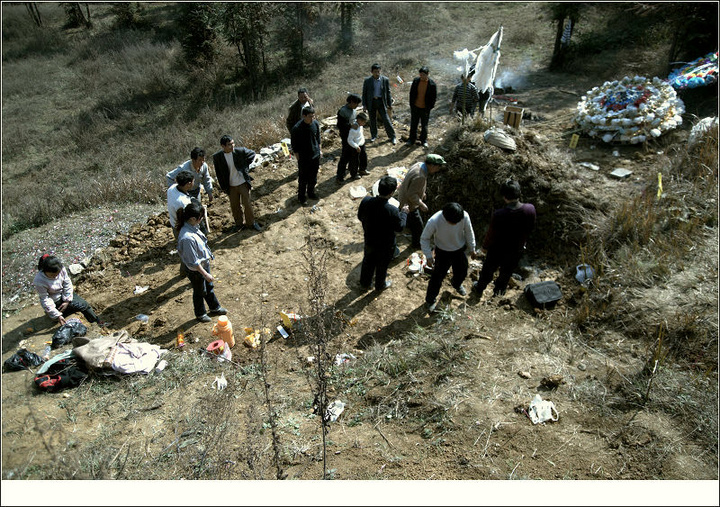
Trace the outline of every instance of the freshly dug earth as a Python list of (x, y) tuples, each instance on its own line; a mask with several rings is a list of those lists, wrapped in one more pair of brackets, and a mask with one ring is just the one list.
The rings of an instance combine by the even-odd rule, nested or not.
[[(335, 316), (335, 325), (327, 328), (329, 357), (348, 352), (356, 358), (329, 370), (328, 398), (345, 402), (345, 410), (327, 435), (327, 468), (336, 479), (717, 479), (717, 450), (701, 436), (712, 428), (689, 426), (682, 414), (666, 411), (687, 381), (708, 395), (691, 403), (717, 405), (716, 373), (684, 372), (669, 364), (650, 395), (657, 405), (639, 403), (648, 384), (637, 385), (649, 356), (648, 343), (612, 329), (575, 330), (571, 319), (583, 291), (573, 277), (581, 256), (577, 246), (586, 233), (582, 224), (601, 217), (641, 192), (648, 177), (666, 165), (671, 145), (685, 141), (688, 129), (671, 134), (652, 147), (609, 146), (582, 140), (574, 151), (567, 148), (574, 109), (580, 95), (596, 83), (554, 77), (562, 89), (538, 76), (534, 88), (511, 95), (530, 113), (519, 131), (509, 131), (519, 147), (511, 154), (482, 141), (483, 126), (461, 126), (443, 110), (432, 113), (429, 150), (445, 156), (450, 169), (429, 181), (428, 198), (433, 213), (449, 200), (461, 202), (471, 216), (480, 243), (493, 209), (499, 206), (498, 183), (511, 176), (522, 182), (525, 200), (536, 205), (539, 219), (518, 277), (503, 298), (460, 296), (446, 282), (436, 316), (423, 311), (427, 277), (408, 274), (405, 263), (411, 252), (408, 234), (398, 236), (401, 254), (389, 271), (394, 286), (382, 293), (357, 290), (363, 246), (362, 229), (356, 217), (358, 202), (349, 196), (350, 183), (334, 183), (339, 141), (332, 128), (326, 129), (317, 201), (301, 207), (296, 200), (296, 163), (283, 158), (254, 171), (253, 206), (264, 231), (229, 232), (233, 220), (224, 194), (208, 207), (216, 291), (235, 329), (234, 364), (218, 364), (196, 353), (213, 341), (212, 324), (198, 324), (193, 318), (190, 286), (180, 274), (174, 240), (164, 212), (114, 238), (75, 281), (76, 289), (112, 324), (106, 331), (90, 325), (90, 336), (126, 328), (134, 338), (169, 348), (167, 368), (161, 374), (121, 379), (95, 377), (76, 389), (52, 395), (35, 391), (30, 371), (3, 374), (3, 478), (33, 478), (53, 467), (57, 475), (72, 476), (61, 463), (78, 462), (75, 478), (273, 478), (271, 431), (278, 435), (283, 473), (294, 479), (322, 479), (322, 433), (312, 405), (316, 346), (299, 330), (286, 340), (274, 332), (265, 349), (267, 383), (276, 416), (275, 429), (266, 411), (259, 351), (242, 346), (243, 327), (273, 329), (281, 323), (280, 310), (309, 316), (308, 287), (315, 279), (309, 268), (322, 266), (327, 318)], [(702, 273), (709, 261), (717, 274), (717, 230), (712, 230), (682, 271), (675, 274), (665, 286), (638, 290), (636, 301), (649, 315), (675, 315), (670, 301), (717, 313), (717, 279)], [(36, 303), (3, 317), (3, 360), (22, 346), (39, 353), (55, 331)], [(371, 173), (358, 182), (368, 188), (391, 167), (408, 167), (425, 156), (422, 147), (391, 146), (381, 128), (377, 142), (368, 145)], [(563, 289), (564, 299), (553, 309), (533, 310), (521, 292), (525, 284), (554, 279)], [(536, 393), (555, 402), (559, 421), (535, 426), (523, 412)], [(630, 179), (620, 180), (608, 175), (616, 166), (634, 171)], [(223, 372), (230, 385), (218, 393), (210, 385)], [(398, 134), (407, 136), (408, 115), (395, 117)], [(179, 330), (183, 330), (188, 344), (182, 352), (173, 347)], [(497, 105), (487, 112), (498, 126), (503, 114)], [(579, 162), (597, 163), (599, 172), (580, 166)], [(95, 466), (84, 464), (97, 446)], [(137, 314), (149, 314), (148, 325), (135, 320)], [(474, 263), (470, 277), (475, 280), (480, 263)], [(149, 288), (136, 295), (136, 286)]]

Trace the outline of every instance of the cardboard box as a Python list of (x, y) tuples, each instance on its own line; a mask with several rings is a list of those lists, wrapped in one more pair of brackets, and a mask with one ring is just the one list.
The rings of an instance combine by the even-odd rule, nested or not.
[(505, 106), (504, 112), (503, 123), (511, 126), (519, 130), (524, 110), (523, 108), (507, 105), (509, 106)]

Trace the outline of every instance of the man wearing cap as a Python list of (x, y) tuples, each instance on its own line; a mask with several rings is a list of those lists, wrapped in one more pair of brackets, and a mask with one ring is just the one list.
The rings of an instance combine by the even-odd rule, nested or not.
[(338, 110), (337, 117), (337, 126), (341, 140), (341, 154), (337, 168), (336, 179), (338, 183), (343, 183), (347, 169), (348, 162), (351, 155), (349, 146), (347, 141), (349, 132), (356, 115), (356, 109), (361, 102), (361, 97), (356, 94), (352, 93), (347, 96), (346, 103)]
[(428, 175), (438, 173), (446, 162), (442, 156), (435, 154), (429, 154), (426, 158), (425, 162), (418, 162), (411, 166), (406, 175), (400, 187), (398, 196), (400, 208), (407, 205), (409, 209), (407, 221), (407, 225), (411, 232), (412, 238), (411, 244), (414, 249), (420, 249), (420, 239), (424, 226), (420, 212), (428, 212), (428, 207), (423, 201), (426, 197), (427, 179)]
[(419, 142), (426, 148), (428, 147), (427, 140), (428, 133), (427, 128), (431, 109), (434, 107), (437, 95), (437, 88), (435, 82), (429, 78), (429, 71), (428, 67), (424, 66), (419, 69), (419, 76), (414, 79), (411, 86), (409, 100), (411, 111), (411, 123), (409, 137), (406, 145), (410, 146), (414, 145), (417, 135), (418, 123), (420, 123), (421, 129), (419, 137)]
[(391, 112), (393, 100), (391, 96), (390, 85), (388, 78), (380, 74), (381, 70), (380, 64), (374, 63), (371, 67), (372, 75), (364, 79), (362, 97), (363, 111), (369, 112), (370, 120), (371, 143), (376, 140), (378, 132), (376, 115), (380, 113), (388, 137), (393, 145), (397, 144), (396, 135), (389, 114)]

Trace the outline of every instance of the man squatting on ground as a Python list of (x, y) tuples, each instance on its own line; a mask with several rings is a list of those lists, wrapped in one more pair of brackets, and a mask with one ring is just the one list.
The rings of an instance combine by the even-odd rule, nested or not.
[(192, 199), (191, 203), (186, 206), (183, 211), (183, 225), (180, 231), (177, 248), (181, 259), (187, 270), (187, 276), (190, 281), (193, 291), (192, 297), (195, 317), (200, 322), (210, 322), (211, 318), (205, 310), (205, 301), (208, 306), (210, 315), (227, 315), (227, 310), (221, 306), (214, 292), (213, 277), (210, 272), (210, 262), (214, 257), (208, 246), (207, 238), (198, 227), (204, 216), (202, 205), (196, 199)]
[(176, 183), (175, 179), (180, 172), (184, 170), (190, 171), (194, 176), (192, 188), (186, 193), (191, 197), (193, 197), (201, 201), (200, 194), (201, 185), (203, 187), (210, 203), (213, 201), (213, 188), (212, 181), (207, 163), (205, 161), (205, 151), (199, 147), (194, 147), (190, 154), (190, 159), (166, 174), (166, 182), (168, 188)]
[[(438, 295), (445, 277), (451, 266), (453, 271), (451, 284), (462, 297), (468, 294), (462, 284), (468, 274), (468, 255), (475, 257), (475, 237), (469, 214), (463, 210), (460, 204), (452, 202), (445, 205), (442, 210), (435, 213), (429, 220), (423, 231), (420, 242), (427, 261), (427, 267), (433, 270), (428, 285), (425, 302), (427, 311), (431, 313), (436, 309)], [(434, 252), (431, 244), (434, 243)]]
[(232, 214), (235, 224), (231, 232), (235, 232), (251, 227), (257, 231), (261, 231), (262, 227), (256, 220), (250, 202), (250, 196), (252, 187), (251, 183), (253, 179), (249, 174), (249, 168), (256, 156), (254, 151), (245, 147), (235, 147), (235, 143), (232, 137), (228, 135), (223, 135), (220, 140), (222, 149), (213, 155), (213, 162), (217, 178), (221, 188), (229, 196)]
[(360, 203), (357, 216), (362, 223), (364, 232), (364, 256), (362, 261), (360, 279), (360, 286), (362, 290), (369, 290), (374, 274), (375, 276), (375, 290), (383, 290), (391, 286), (391, 280), (386, 279), (388, 268), (396, 249), (396, 232), (401, 232), (405, 226), (407, 216), (406, 212), (407, 208), (400, 210), (388, 202), (397, 188), (397, 181), (394, 177), (387, 175), (380, 179), (378, 187), (379, 197), (366, 196)]
[(513, 269), (517, 266), (530, 233), (534, 227), (536, 219), (536, 210), (532, 204), (520, 202), (521, 190), (519, 183), (513, 180), (509, 180), (501, 185), (500, 191), (506, 206), (494, 212), (486, 235), (483, 242), (481, 252), (486, 254), (478, 281), (473, 286), (474, 291), (479, 297), (492, 279), (495, 271), (499, 268), (499, 274), (494, 284), (493, 296), (505, 294)]
[(377, 114), (379, 113), (383, 122), (386, 133), (393, 145), (397, 144), (396, 134), (393, 127), (389, 114), (391, 112), (393, 100), (391, 96), (389, 79), (381, 74), (381, 67), (378, 63), (374, 63), (371, 67), (371, 75), (364, 80), (363, 84), (362, 99), (363, 111), (369, 113), (370, 124), (371, 142), (375, 141), (378, 133), (377, 122)]
[(302, 120), (298, 121), (291, 131), (291, 143), (298, 162), (298, 201), (303, 205), (307, 203), (307, 196), (311, 199), (318, 199), (315, 190), (320, 161), (322, 155), (319, 123), (315, 119), (315, 109), (311, 106), (306, 106), (302, 112)]
[(59, 258), (49, 254), (45, 254), (40, 257), (38, 264), (38, 272), (34, 278), (33, 283), (38, 294), (41, 306), (49, 318), (58, 322), (62, 325), (66, 324), (65, 317), (80, 311), (90, 323), (97, 322), (100, 327), (104, 327), (105, 323), (98, 318), (89, 303), (75, 293), (71, 279)]
[(343, 183), (347, 170), (348, 163), (353, 151), (348, 147), (347, 138), (351, 127), (355, 121), (356, 113), (356, 109), (361, 102), (360, 96), (350, 93), (347, 98), (346, 103), (337, 111), (337, 126), (341, 141), (341, 155), (338, 163), (336, 175), (336, 182)]
[(409, 210), (407, 224), (412, 236), (411, 245), (414, 249), (420, 249), (420, 239), (423, 229), (423, 221), (419, 211), (427, 212), (429, 207), (422, 201), (426, 198), (427, 178), (430, 174), (436, 174), (446, 163), (442, 156), (435, 154), (429, 154), (426, 158), (425, 162), (418, 162), (412, 165), (408, 171), (399, 189), (398, 198), (400, 207), (407, 205)]

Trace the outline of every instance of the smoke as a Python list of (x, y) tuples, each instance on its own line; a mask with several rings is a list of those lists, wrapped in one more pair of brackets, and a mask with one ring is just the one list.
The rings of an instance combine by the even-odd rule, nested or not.
[(527, 77), (532, 67), (532, 61), (528, 58), (516, 68), (501, 69), (502, 65), (502, 57), (501, 55), (498, 71), (496, 75), (494, 84), (495, 88), (505, 88), (522, 89), (527, 81)]

